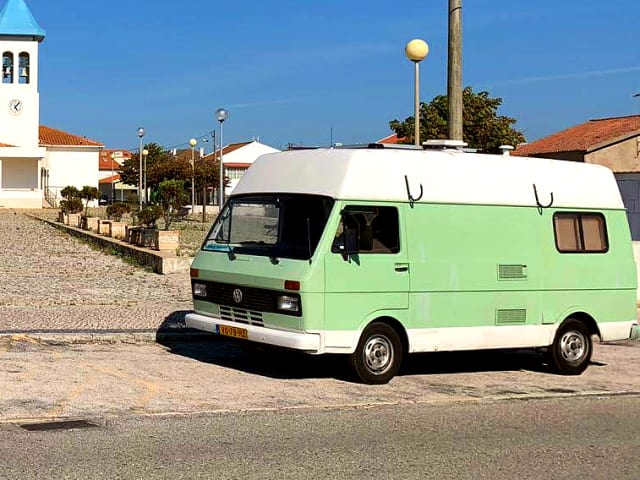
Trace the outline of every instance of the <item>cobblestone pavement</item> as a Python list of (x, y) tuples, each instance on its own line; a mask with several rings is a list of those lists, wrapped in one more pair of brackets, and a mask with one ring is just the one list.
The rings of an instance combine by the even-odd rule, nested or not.
[(159, 275), (128, 263), (118, 257), (104, 253), (38, 220), (18, 211), (0, 210), (0, 333), (19, 332), (39, 332), (147, 330), (180, 326), (185, 312), (192, 308), (188, 273)]

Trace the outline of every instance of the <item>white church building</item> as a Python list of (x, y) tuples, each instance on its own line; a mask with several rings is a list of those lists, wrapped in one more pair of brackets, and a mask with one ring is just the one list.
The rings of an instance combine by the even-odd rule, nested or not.
[(99, 178), (99, 154), (103, 147), (101, 143), (39, 124), (38, 57), (39, 44), (45, 39), (45, 32), (38, 24), (24, 0), (8, 0), (0, 12), (0, 52), (2, 56), (2, 67), (0, 89), (0, 208), (41, 208), (45, 206), (56, 206), (60, 199), (59, 191), (70, 184), (80, 188), (85, 185), (98, 186)]

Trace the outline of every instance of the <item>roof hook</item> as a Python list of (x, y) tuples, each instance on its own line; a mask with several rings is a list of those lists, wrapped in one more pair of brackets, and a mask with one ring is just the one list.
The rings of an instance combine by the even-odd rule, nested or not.
[(538, 212), (541, 216), (543, 214), (543, 210), (552, 206), (554, 201), (554, 197), (553, 192), (550, 192), (550, 202), (546, 205), (541, 204), (539, 198), (536, 186), (537, 185), (533, 184), (534, 193), (536, 201)]
[(414, 203), (422, 198), (423, 194), (423, 187), (421, 183), (420, 185), (420, 193), (418, 197), (416, 198), (413, 197), (410, 190), (409, 183), (407, 175), (405, 175), (405, 180), (407, 192), (409, 203), (411, 208), (413, 208)]

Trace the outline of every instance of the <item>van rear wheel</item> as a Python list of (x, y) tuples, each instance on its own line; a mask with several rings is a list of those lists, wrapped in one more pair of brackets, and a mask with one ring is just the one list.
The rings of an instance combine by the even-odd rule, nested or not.
[(558, 373), (565, 375), (579, 375), (586, 369), (590, 362), (593, 349), (591, 334), (585, 324), (575, 319), (570, 318), (563, 323), (558, 330), (553, 344), (549, 347), (548, 357), (551, 368)]
[(402, 363), (402, 343), (396, 331), (389, 325), (379, 322), (374, 322), (367, 327), (362, 334), (355, 352), (350, 357), (351, 367), (358, 379), (364, 383), (371, 384), (387, 384), (397, 373)]

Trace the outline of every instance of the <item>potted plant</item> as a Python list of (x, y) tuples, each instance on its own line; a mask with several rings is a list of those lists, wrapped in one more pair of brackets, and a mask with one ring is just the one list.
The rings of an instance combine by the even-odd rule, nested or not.
[(169, 229), (172, 222), (181, 216), (181, 211), (188, 200), (188, 196), (184, 188), (184, 182), (179, 180), (165, 180), (159, 184), (157, 191), (157, 200), (161, 215), (164, 221), (164, 230), (156, 232), (154, 242), (154, 248), (158, 250), (176, 250), (179, 246), (179, 231)]
[(157, 222), (161, 215), (161, 210), (157, 205), (151, 204), (145, 206), (135, 214), (138, 223), (139, 223), (142, 227), (139, 233), (139, 237), (136, 242), (139, 246), (148, 247), (153, 247), (154, 245), (155, 232), (157, 232)]
[(112, 237), (122, 239), (126, 238), (126, 224), (120, 220), (122, 220), (122, 216), (126, 213), (130, 213), (130, 208), (128, 204), (121, 202), (117, 202), (107, 207), (106, 212), (108, 217), (111, 221), (108, 234)]
[(80, 219), (80, 213), (83, 209), (83, 205), (80, 196), (80, 192), (75, 186), (67, 186), (61, 190), (60, 194), (64, 198), (60, 203), (61, 212), (60, 213), (59, 220), (67, 225), (78, 227)]

